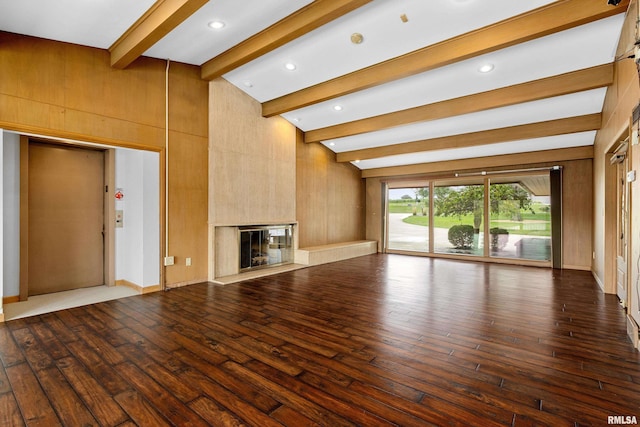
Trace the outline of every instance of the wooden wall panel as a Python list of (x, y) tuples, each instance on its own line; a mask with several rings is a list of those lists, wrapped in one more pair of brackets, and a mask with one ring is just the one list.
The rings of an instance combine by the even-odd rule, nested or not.
[[(616, 223), (615, 194), (616, 190), (614, 174), (611, 173), (608, 154), (617, 143), (628, 135), (628, 128), (633, 109), (637, 106), (640, 98), (640, 86), (638, 76), (638, 68), (632, 59), (625, 59), (615, 63), (614, 83), (608, 89), (604, 104), (602, 126), (596, 135), (594, 155), (594, 248), (596, 257), (594, 261), (592, 270), (601, 287), (608, 293), (615, 293), (616, 287)], [(623, 27), (616, 56), (625, 57), (627, 52), (632, 50), (636, 37), (636, 22), (638, 18), (638, 2), (634, 0), (631, 4)], [(640, 222), (632, 222), (632, 229), (640, 228)], [(640, 207), (632, 205), (631, 217)], [(632, 199), (639, 199), (638, 195), (632, 193)], [(637, 151), (637, 147), (632, 147), (632, 155)], [(632, 239), (632, 252), (635, 245)]]
[[(169, 239), (169, 255), (175, 256), (175, 264), (165, 269), (167, 283), (174, 284), (188, 284), (202, 281), (207, 279), (209, 259), (207, 244), (207, 199), (208, 195), (207, 170), (207, 145), (202, 143), (202, 138), (190, 135), (173, 132), (170, 134), (169, 155), (169, 209), (168, 213)], [(191, 258), (191, 266), (186, 265), (186, 257)]]
[(563, 256), (563, 268), (590, 270), (592, 262), (592, 236), (593, 212), (593, 164), (592, 160), (580, 160), (565, 163), (562, 176), (563, 220), (562, 226), (563, 232), (563, 244), (562, 248)]
[(210, 176), (209, 218), (210, 224), (218, 226), (237, 225), (257, 225), (295, 222), (296, 138), (296, 128), (279, 116), (267, 119), (261, 117), (261, 107), (259, 103), (223, 79), (216, 79), (210, 83), (210, 148), (209, 152)]
[[(138, 148), (160, 151), (165, 149), (165, 91), (166, 61), (142, 58), (126, 70), (113, 70), (109, 64), (109, 52), (103, 50), (0, 32), (0, 127), (20, 133), (33, 133), (49, 137), (105, 144), (116, 147)], [(182, 64), (172, 63), (169, 70), (169, 105), (170, 152), (169, 218), (170, 254), (181, 264), (165, 268), (165, 281), (169, 285), (207, 279), (207, 201), (208, 83), (199, 79), (199, 68)], [(185, 257), (192, 257), (192, 267), (183, 266)]]
[(300, 248), (365, 239), (365, 189), (360, 170), (348, 163), (337, 163), (334, 153), (321, 144), (305, 144), (299, 132), (297, 147), (297, 213), (299, 236), (298, 235)]
[(382, 252), (384, 239), (383, 232), (383, 221), (385, 221), (385, 217), (382, 181), (380, 178), (368, 178), (366, 181), (366, 240), (374, 240), (378, 242), (378, 252)]

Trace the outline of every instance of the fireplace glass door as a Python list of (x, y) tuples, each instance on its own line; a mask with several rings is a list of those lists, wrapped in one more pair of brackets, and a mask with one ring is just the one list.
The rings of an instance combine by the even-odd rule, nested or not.
[(240, 229), (240, 271), (245, 270), (283, 264), (292, 262), (293, 255), (292, 234), (292, 225), (276, 226), (244, 227)]

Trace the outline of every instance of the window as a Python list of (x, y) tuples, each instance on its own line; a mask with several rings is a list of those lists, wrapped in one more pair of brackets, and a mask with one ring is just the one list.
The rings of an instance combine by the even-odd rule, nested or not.
[(386, 250), (395, 251), (473, 256), (488, 258), (506, 258), (550, 262), (552, 257), (550, 177), (548, 170), (519, 172), (490, 175), (483, 174), (432, 181), (413, 181), (409, 183), (388, 183), (387, 197)]

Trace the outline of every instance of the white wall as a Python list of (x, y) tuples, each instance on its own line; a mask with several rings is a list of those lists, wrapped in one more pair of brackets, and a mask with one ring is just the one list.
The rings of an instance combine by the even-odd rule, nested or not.
[(123, 211), (123, 228), (116, 228), (116, 261), (115, 272), (116, 280), (125, 280), (139, 286), (149, 286), (158, 285), (160, 280), (159, 274), (160, 270), (159, 260), (160, 256), (159, 193), (159, 153), (122, 149), (116, 149), (116, 189), (120, 189), (125, 197), (121, 200), (115, 202), (115, 209)]
[(0, 132), (0, 137), (2, 141), (2, 171), (0, 175), (2, 194), (0, 202), (4, 206), (0, 209), (3, 219), (0, 234), (3, 243), (0, 249), (2, 253), (0, 267), (2, 282), (2, 288), (0, 295), (6, 297), (19, 295), (19, 270), (20, 208), (19, 204), (20, 200), (20, 140), (19, 135), (6, 132)]

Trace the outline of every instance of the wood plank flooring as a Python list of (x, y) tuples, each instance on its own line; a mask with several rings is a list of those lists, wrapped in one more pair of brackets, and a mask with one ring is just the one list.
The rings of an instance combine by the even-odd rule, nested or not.
[(0, 426), (58, 426), (184, 426), (389, 426), (607, 426), (610, 416), (634, 416), (640, 421), (640, 357), (626, 337), (625, 318), (615, 296), (601, 294), (589, 272), (566, 271), (378, 254), (225, 286), (205, 283), (7, 322), (0, 329)]

